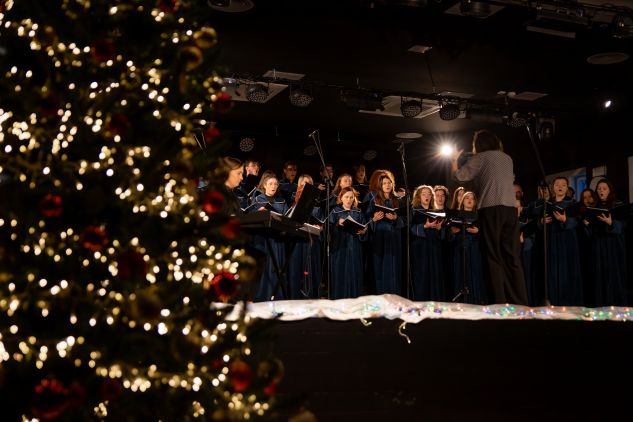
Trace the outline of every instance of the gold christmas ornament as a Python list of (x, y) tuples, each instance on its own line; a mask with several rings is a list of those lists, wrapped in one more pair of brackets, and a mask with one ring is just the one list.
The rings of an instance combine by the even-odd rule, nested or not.
[(180, 52), (180, 59), (182, 64), (185, 71), (190, 71), (198, 67), (203, 61), (203, 57), (200, 48), (193, 46), (188, 46), (183, 48)]
[(217, 35), (216, 31), (212, 28), (208, 27), (204, 27), (194, 33), (193, 37), (195, 44), (199, 47), (203, 49), (207, 49), (213, 47), (217, 42)]

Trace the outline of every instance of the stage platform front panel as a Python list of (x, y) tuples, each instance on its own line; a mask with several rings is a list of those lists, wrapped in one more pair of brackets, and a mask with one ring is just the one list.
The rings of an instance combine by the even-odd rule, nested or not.
[[(413, 303), (424, 317), (411, 324), (394, 315), (367, 315), (361, 310), (364, 316), (337, 321), (323, 317), (325, 311), (316, 312), (315, 317), (295, 318), (314, 311), (313, 307), (289, 302), (251, 304), (267, 308), (279, 318), (271, 323), (275, 334), (274, 353), (285, 364), (285, 376), (279, 388), (280, 399), (303, 397), (307, 408), (321, 421), (567, 421), (614, 420), (620, 415), (627, 415), (623, 421), (633, 417), (630, 398), (633, 393), (633, 367), (631, 357), (632, 325), (628, 308), (544, 310), (497, 305), (484, 310), (461, 305), (465, 311), (458, 311), (454, 304)], [(313, 301), (324, 307), (333, 313), (334, 301)], [(402, 310), (406, 316), (417, 314), (405, 306)], [(375, 305), (385, 305), (378, 297), (370, 297)], [(383, 298), (403, 304), (404, 298)]]

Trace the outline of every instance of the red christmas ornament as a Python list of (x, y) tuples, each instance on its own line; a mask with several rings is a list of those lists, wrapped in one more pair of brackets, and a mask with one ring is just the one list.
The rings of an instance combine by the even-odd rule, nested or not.
[(250, 385), (252, 381), (253, 377), (253, 372), (249, 365), (243, 361), (237, 360), (231, 364), (230, 369), (231, 383), (235, 392), (242, 392), (246, 390)]
[(170, 14), (175, 12), (178, 7), (178, 0), (158, 0), (157, 2), (157, 6), (162, 12)]
[(206, 129), (203, 134), (206, 145), (212, 143), (220, 134), (220, 132), (216, 127), (212, 126)]
[(104, 400), (111, 401), (115, 401), (120, 397), (122, 392), (122, 388), (121, 384), (118, 380), (114, 379), (107, 379), (102, 382), (100, 389), (101, 396)]
[(265, 395), (271, 396), (275, 394), (277, 390), (277, 386), (278, 384), (275, 380), (265, 387), (263, 391)]
[(239, 222), (235, 219), (230, 219), (224, 224), (220, 227), (220, 234), (229, 240), (234, 240), (239, 234), (241, 230), (241, 226)]
[(117, 260), (118, 276), (123, 279), (139, 279), (144, 278), (147, 273), (147, 262), (143, 260), (143, 255), (136, 251), (126, 251), (119, 255)]
[(235, 275), (229, 272), (221, 272), (212, 279), (211, 284), (214, 290), (215, 294), (221, 301), (226, 302), (234, 296), (237, 289), (239, 283)]
[(212, 214), (216, 213), (222, 209), (224, 205), (225, 201), (224, 196), (220, 192), (214, 191), (207, 191), (203, 197), (202, 206), (203, 210), (208, 214)]
[(215, 95), (214, 106), (216, 111), (220, 113), (225, 113), (229, 111), (233, 106), (233, 102), (232, 98), (227, 92), (221, 92)]
[(81, 404), (85, 400), (86, 396), (86, 392), (85, 388), (75, 381), (69, 388), (69, 406), (77, 406)]
[(121, 113), (117, 113), (112, 115), (106, 125), (106, 129), (110, 132), (115, 135), (121, 135), (126, 131), (129, 126), (129, 120), (127, 116)]
[(89, 250), (94, 252), (102, 250), (104, 246), (108, 243), (108, 239), (105, 230), (99, 227), (95, 226), (89, 226), (81, 233), (80, 237), (80, 241), (83, 247)]
[(44, 420), (50, 420), (55, 419), (62, 415), (68, 408), (71, 404), (69, 397), (69, 390), (59, 381), (55, 379), (44, 379), (34, 388), (33, 401), (31, 411), (34, 417)]
[(92, 57), (98, 62), (106, 62), (107, 60), (111, 60), (115, 58), (115, 48), (114, 44), (111, 40), (107, 39), (98, 40), (92, 45), (91, 50)]
[(61, 197), (59, 195), (49, 194), (44, 196), (40, 202), (40, 211), (42, 215), (46, 218), (51, 218), (58, 217), (62, 214), (63, 210), (63, 206)]

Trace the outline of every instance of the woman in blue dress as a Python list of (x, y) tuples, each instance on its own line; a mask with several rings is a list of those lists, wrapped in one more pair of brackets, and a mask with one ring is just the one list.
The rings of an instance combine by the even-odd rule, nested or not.
[(330, 295), (331, 299), (352, 298), (361, 296), (363, 288), (363, 270), (362, 243), (366, 236), (367, 228), (345, 226), (346, 219), (350, 218), (361, 225), (365, 225), (366, 221), (364, 216), (357, 206), (358, 202), (354, 188), (346, 187), (340, 190), (338, 198), (338, 204), (333, 210), (329, 220), (332, 235), (331, 244), (331, 289)]
[[(627, 268), (626, 263), (626, 255), (624, 231), (626, 222), (625, 218), (611, 213), (604, 213), (597, 215), (597, 221), (583, 220), (590, 232), (592, 261), (594, 265), (593, 278), (595, 285), (595, 298), (597, 306), (626, 306), (627, 302), (626, 293)], [(611, 182), (603, 178), (596, 184), (596, 192), (598, 196), (597, 207), (610, 210), (623, 204), (616, 199)]]
[(395, 212), (383, 211), (378, 206), (386, 207), (392, 209), (397, 209), (400, 204), (394, 193), (394, 181), (390, 176), (384, 175), (379, 178), (380, 191), (376, 192), (376, 196), (370, 202), (367, 209), (367, 215), (370, 219), (371, 239), (371, 253), (373, 268), (374, 284), (377, 294), (383, 294), (388, 293), (400, 295), (402, 290), (401, 282), (402, 266), (402, 254), (401, 231), (404, 226), (402, 218)]
[(571, 210), (575, 202), (566, 196), (569, 186), (567, 178), (561, 176), (554, 179), (551, 190), (553, 194), (552, 201), (554, 207), (551, 215), (546, 216), (545, 221), (548, 226), (548, 242), (547, 253), (548, 275), (547, 279), (548, 299), (552, 305), (561, 306), (583, 306), (583, 289), (580, 268), (578, 241), (576, 232), (577, 220), (576, 216), (564, 209)]
[[(450, 298), (454, 297), (453, 287), (454, 283), (453, 276), (453, 248), (449, 238), (448, 227), (444, 224), (441, 229), (440, 244), (441, 242), (441, 256), (444, 280), (444, 291), (441, 300), (450, 300)], [(449, 197), (449, 192), (448, 188), (442, 185), (435, 185), (433, 188), (433, 210), (439, 212), (446, 212), (448, 207), (447, 205), (447, 201)]]
[[(273, 260), (275, 260), (277, 265), (277, 269), (281, 269), (285, 259), (285, 247), (284, 242), (275, 238), (256, 236), (254, 240), (256, 248), (267, 254), (266, 261), (254, 301), (262, 301), (276, 299), (285, 299), (284, 294), (285, 287), (281, 283), (279, 276), (276, 272)], [(269, 209), (280, 214), (284, 214), (288, 209), (287, 203), (282, 197), (277, 195), (279, 184), (277, 177), (273, 174), (264, 174), (260, 185), (264, 192), (258, 195), (253, 199), (253, 203), (249, 210), (251, 212), (261, 212)]]
[(412, 234), (411, 247), (411, 256), (413, 287), (414, 293), (412, 298), (416, 301), (442, 301), (444, 294), (444, 282), (441, 254), (441, 234), (442, 222), (438, 219), (434, 220), (425, 216), (423, 211), (433, 211), (433, 188), (428, 185), (421, 185), (414, 191), (412, 204), (413, 208), (412, 224), (410, 229)]
[[(476, 224), (461, 224), (450, 227), (450, 236), (453, 247), (453, 280), (455, 291), (462, 294), (458, 297), (461, 303), (486, 304), (490, 303), (490, 299), (487, 287), (483, 275), (483, 269), (482, 260), (479, 242), (479, 230)], [(462, 197), (462, 200), (458, 207), (458, 211), (463, 211), (469, 213), (475, 213), (477, 200), (474, 192), (465, 192)], [(474, 219), (467, 219), (462, 216), (465, 221), (474, 221)], [(461, 231), (465, 228), (465, 232)]]

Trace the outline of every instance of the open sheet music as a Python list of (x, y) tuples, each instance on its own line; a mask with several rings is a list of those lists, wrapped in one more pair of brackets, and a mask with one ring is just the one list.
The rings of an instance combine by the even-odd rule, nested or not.
[(367, 227), (367, 224), (363, 224), (359, 222), (354, 219), (349, 215), (343, 220), (342, 227), (346, 230), (354, 234), (356, 234), (358, 231), (363, 230)]

